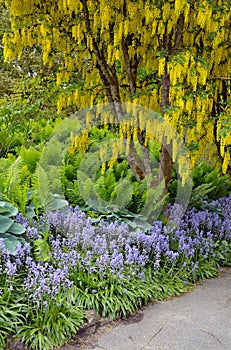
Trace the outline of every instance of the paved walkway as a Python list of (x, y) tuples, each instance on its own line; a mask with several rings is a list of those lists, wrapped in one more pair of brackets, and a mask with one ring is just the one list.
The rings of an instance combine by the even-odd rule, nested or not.
[(226, 268), (220, 271), (219, 277), (199, 283), (194, 290), (179, 297), (173, 298), (167, 301), (155, 303), (144, 308), (133, 318), (106, 326), (100, 329), (92, 338), (87, 341), (88, 345), (79, 347), (77, 349), (92, 350), (214, 350), (231, 350), (231, 268)]

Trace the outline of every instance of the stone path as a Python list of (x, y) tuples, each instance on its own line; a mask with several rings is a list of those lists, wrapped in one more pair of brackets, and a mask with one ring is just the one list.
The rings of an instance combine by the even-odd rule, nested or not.
[(199, 283), (194, 290), (179, 297), (176, 297), (169, 300), (151, 304), (141, 310), (133, 317), (108, 324), (102, 327), (99, 327), (95, 334), (88, 336), (80, 336), (81, 340), (76, 339), (73, 343), (61, 348), (63, 350), (75, 350), (79, 349), (84, 350), (231, 350), (231, 268), (226, 268), (221, 270), (218, 277), (213, 279), (204, 281)]

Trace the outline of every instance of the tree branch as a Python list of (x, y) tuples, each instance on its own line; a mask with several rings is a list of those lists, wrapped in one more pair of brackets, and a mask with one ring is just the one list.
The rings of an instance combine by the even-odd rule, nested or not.
[(128, 38), (123, 38), (122, 41), (122, 46), (124, 57), (126, 68), (126, 72), (128, 77), (130, 94), (133, 95), (135, 94), (136, 90), (136, 85), (135, 80), (133, 74), (131, 59), (130, 59), (128, 51)]
[(184, 24), (184, 15), (182, 12), (178, 20), (177, 25), (177, 30), (175, 39), (174, 48), (173, 46), (171, 54), (175, 53), (179, 48), (180, 46), (180, 42), (182, 37)]
[[(95, 54), (99, 65), (105, 77), (108, 81), (111, 84), (115, 83), (114, 82), (113, 76), (110, 74), (108, 65), (107, 64), (103, 55), (101, 55), (101, 54), (96, 41), (95, 38), (92, 37), (92, 41), (94, 54)], [(90, 36), (91, 30), (91, 28), (89, 16), (89, 11), (87, 5), (87, 0), (81, 0), (83, 7), (84, 16), (87, 32)]]

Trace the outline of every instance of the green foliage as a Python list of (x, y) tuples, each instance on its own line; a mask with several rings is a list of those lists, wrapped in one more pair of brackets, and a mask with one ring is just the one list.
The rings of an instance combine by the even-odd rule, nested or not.
[[(193, 186), (189, 207), (203, 208), (203, 201), (211, 202), (211, 201), (227, 195), (231, 192), (231, 182), (229, 178), (228, 174), (222, 174), (220, 170), (215, 167), (204, 162), (200, 163), (201, 164), (196, 164), (192, 172), (192, 176)], [(173, 174), (171, 182), (169, 188), (170, 200), (173, 204), (176, 196), (177, 186), (180, 186), (179, 182), (176, 177), (177, 177), (175, 169), (173, 169)]]
[(230, 266), (231, 264), (231, 247), (230, 243), (225, 240), (221, 239), (222, 240), (218, 240), (215, 244), (216, 254), (216, 259), (220, 265), (225, 266)]
[(209, 194), (209, 199), (210, 199), (214, 200), (227, 195), (227, 194), (231, 193), (231, 182), (229, 178), (228, 174), (222, 175), (220, 170), (204, 162), (202, 162), (202, 163), (196, 166), (193, 170), (193, 178), (194, 186), (195, 188), (203, 184), (210, 184), (211, 188), (212, 188), (210, 193)]
[(67, 205), (67, 201), (61, 198), (57, 195), (53, 194), (49, 180), (47, 175), (42, 168), (38, 168), (38, 163), (40, 159), (40, 152), (31, 147), (29, 149), (21, 148), (21, 155), (16, 159), (13, 157), (9, 157), (5, 159), (1, 158), (0, 161), (0, 194), (2, 199), (10, 203), (19, 209), (20, 213), (32, 217), (44, 211), (44, 209), (51, 210), (59, 209)]
[(150, 188), (142, 195), (141, 200), (139, 204), (139, 207), (141, 207), (143, 213), (145, 213), (145, 217), (150, 220), (150, 219), (153, 215), (153, 219), (152, 222), (156, 217), (156, 213), (159, 209), (163, 207), (166, 201), (166, 196), (163, 196), (165, 185), (164, 179), (163, 179), (156, 188)]
[[(95, 221), (105, 220), (110, 222), (113, 220), (124, 221), (131, 226), (134, 231), (142, 229), (146, 231), (151, 228), (147, 221), (161, 210), (167, 198), (163, 196), (164, 186), (164, 182), (159, 183), (158, 178), (159, 154), (160, 146), (157, 142), (151, 141), (148, 144), (150, 156), (150, 164), (153, 170), (152, 178), (147, 177), (141, 181), (137, 181), (131, 169), (127, 160), (120, 158), (119, 157), (111, 169), (106, 162), (106, 171), (102, 174), (102, 163), (98, 156), (99, 148), (99, 144), (115, 138), (116, 134), (108, 130), (108, 127), (93, 127), (89, 132), (90, 141), (87, 156), (77, 151), (73, 154), (67, 153), (62, 170), (62, 185), (65, 196), (71, 205), (78, 205), (91, 216), (93, 216)], [(137, 152), (141, 160), (143, 155), (137, 144)], [(156, 179), (156, 185), (152, 186), (153, 179)]]
[[(166, 200), (166, 196), (163, 196), (164, 186), (164, 180), (155, 188), (151, 188), (147, 189), (146, 179), (139, 183), (134, 178), (125, 160), (121, 163), (117, 162), (112, 170), (108, 169), (105, 173), (98, 176), (95, 181), (84, 172), (78, 170), (78, 182), (76, 179), (71, 191), (73, 198), (70, 193), (70, 189), (66, 192), (67, 198), (71, 205), (74, 198), (74, 204), (78, 204), (81, 208), (93, 217), (95, 222), (103, 220), (110, 222), (117, 220), (120, 224), (123, 221), (128, 224), (133, 232), (141, 230), (147, 231), (152, 227), (147, 222), (155, 218), (161, 210)], [(76, 197), (74, 192), (75, 188), (77, 190)], [(84, 205), (81, 204), (84, 198)], [(82, 201), (77, 201), (80, 197)], [(81, 191), (78, 190), (81, 185)], [(67, 170), (70, 170), (69, 165)]]
[[(47, 115), (43, 117), (43, 110), (40, 103), (36, 100), (31, 106), (31, 99), (23, 99), (23, 105), (21, 101), (8, 101), (6, 100), (0, 104), (0, 136), (2, 136), (0, 140), (0, 155), (6, 157), (9, 152), (19, 155), (22, 145), (26, 148), (43, 143), (46, 141), (52, 132), (55, 125), (61, 121), (61, 117), (54, 121), (50, 118), (52, 108), (46, 110)], [(53, 106), (53, 113), (55, 117), (55, 106)]]
[(81, 191), (82, 195), (85, 200), (87, 205), (93, 206), (93, 207), (97, 205), (97, 208), (108, 208), (109, 211), (118, 211), (126, 205), (127, 199), (131, 196), (132, 192), (132, 188), (129, 184), (129, 181), (124, 178), (117, 182), (115, 177), (113, 173), (109, 169), (105, 174), (98, 177), (95, 182), (83, 172), (79, 170), (78, 173), (78, 180), (81, 184)]
[(207, 200), (209, 195), (215, 188), (215, 186), (213, 186), (213, 182), (209, 183), (205, 183), (193, 188), (190, 201), (189, 206), (190, 207), (200, 208), (202, 204), (202, 200)]
[(41, 154), (39, 151), (32, 147), (29, 147), (29, 149), (24, 148), (26, 147), (21, 147), (20, 154), (20, 156), (24, 165), (26, 165), (27, 168), (32, 175), (35, 172), (36, 168), (41, 156)]
[(4, 159), (0, 159), (0, 193), (3, 199), (9, 202), (18, 207), (21, 213), (25, 214), (26, 210), (27, 200), (27, 194), (31, 186), (31, 174), (28, 169), (26, 165), (23, 164), (23, 160), (19, 156), (16, 160), (13, 158)]
[(71, 338), (84, 324), (85, 314), (79, 307), (75, 305), (75, 300), (72, 294), (72, 290), (66, 291), (68, 292), (59, 293), (55, 300), (49, 302), (47, 307), (41, 305), (39, 309), (31, 307), (28, 307), (26, 318), (26, 323), (17, 327), (16, 337), (18, 337), (27, 345), (36, 350), (49, 350), (67, 343)]
[(35, 260), (47, 261), (51, 257), (49, 256), (50, 250), (50, 246), (48, 240), (50, 233), (48, 232), (44, 232), (46, 233), (42, 233), (42, 238), (38, 239), (33, 241), (34, 254)]
[(7, 338), (11, 333), (16, 332), (17, 328), (18, 327), (23, 324), (24, 319), (22, 315), (22, 313), (24, 305), (19, 302), (15, 300), (11, 300), (10, 296), (10, 292), (6, 289), (1, 296), (0, 301), (0, 349), (4, 349), (6, 345), (7, 339)]
[(124, 279), (124, 282), (119, 282), (108, 275), (105, 279), (99, 278), (95, 273), (88, 274), (78, 270), (73, 278), (75, 283), (74, 291), (75, 293), (75, 297), (78, 301), (79, 305), (85, 309), (93, 309), (100, 313), (104, 317), (108, 317), (112, 320), (116, 319), (120, 317), (125, 317), (134, 313), (139, 308), (150, 301), (164, 300), (165, 299), (182, 293), (188, 290), (191, 283), (185, 284), (183, 279), (175, 273), (171, 275), (163, 269), (156, 273), (151, 266), (145, 269), (145, 278), (142, 280), (135, 277), (131, 280)]
[(208, 202), (225, 196), (231, 193), (231, 182), (229, 178), (228, 174), (222, 175), (220, 171), (216, 168), (203, 162), (193, 168), (193, 189), (190, 202), (190, 207), (194, 207), (199, 208), (203, 207), (202, 201), (205, 200)]
[(5, 201), (0, 201), (0, 238), (4, 239), (5, 246), (8, 251), (12, 254), (16, 253), (15, 252), (16, 247), (19, 242), (22, 244), (24, 243), (24, 239), (20, 236), (25, 232), (25, 228), (20, 224), (15, 221), (15, 216), (16, 216), (18, 212), (17, 208), (8, 203), (4, 202)]
[(39, 196), (41, 197), (42, 205), (44, 210), (57, 210), (62, 208), (66, 206), (68, 203), (66, 200), (57, 195), (54, 195), (52, 191), (52, 186), (48, 176), (45, 171), (41, 165), (39, 165), (38, 172), (38, 184)]
[[(10, 13), (1, 2), (0, 7), (0, 16), (1, 20), (0, 27), (0, 73), (1, 77), (0, 86), (0, 156), (6, 157), (10, 152), (18, 156), (22, 146), (26, 148), (44, 143), (51, 134), (55, 126), (64, 118), (68, 116), (76, 110), (71, 107), (65, 108), (58, 117), (57, 113), (57, 99), (60, 93), (63, 92), (63, 86), (56, 85), (55, 76), (56, 66), (50, 67), (44, 67), (42, 64), (42, 51), (38, 46), (32, 50), (23, 50), (22, 58), (20, 62), (17, 59), (10, 63), (5, 63), (3, 56), (3, 46), (1, 46), (3, 34), (10, 30)], [(74, 77), (75, 82), (71, 81), (67, 90), (72, 91), (76, 83), (76, 73)]]

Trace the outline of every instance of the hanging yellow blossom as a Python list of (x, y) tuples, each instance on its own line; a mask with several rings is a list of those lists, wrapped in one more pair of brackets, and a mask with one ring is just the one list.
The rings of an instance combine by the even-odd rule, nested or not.
[[(144, 113), (136, 111), (138, 106), (156, 111), (168, 110), (168, 120), (189, 145), (192, 141), (198, 144), (198, 151), (192, 152), (193, 159), (201, 157), (210, 143), (220, 142), (220, 156), (224, 158), (223, 170), (227, 169), (227, 165), (230, 161), (227, 151), (231, 143), (227, 125), (219, 117), (230, 98), (231, 57), (229, 53), (229, 44), (231, 40), (231, 10), (229, 1), (217, 0), (188, 1), (184, 0), (162, 0), (158, 1), (144, 0), (129, 1), (115, 0), (106, 1), (56, 0), (52, 1), (18, 0), (4, 0), (10, 10), (12, 27), (10, 32), (5, 34), (3, 39), (4, 57), (6, 61), (22, 57), (23, 47), (42, 46), (43, 62), (50, 67), (58, 62), (57, 83), (67, 82), (73, 77), (77, 77), (76, 91), (71, 90), (69, 94), (65, 91), (58, 99), (58, 111), (70, 104), (75, 104), (79, 109), (96, 105), (96, 117), (102, 119), (105, 124), (115, 122), (110, 114), (103, 116), (101, 112), (107, 101), (114, 107), (118, 104), (127, 104), (130, 114), (137, 117), (137, 128), (131, 123), (129, 127), (120, 124), (119, 131), (120, 137), (132, 138), (132, 133), (137, 141), (138, 132), (144, 131), (148, 124)], [(219, 130), (216, 141), (212, 137), (212, 129), (217, 126)], [(86, 147), (84, 135), (82, 143), (78, 139), (78, 147)], [(156, 125), (156, 131), (160, 137), (162, 125)], [(91, 123), (90, 115), (87, 115), (86, 125), (90, 127)], [(121, 111), (115, 110), (119, 115), (126, 111), (121, 107)], [(221, 128), (227, 131), (222, 136)], [(169, 79), (165, 85), (167, 74), (169, 74)], [(195, 132), (190, 132), (193, 125)], [(114, 161), (112, 157), (110, 168)], [(168, 135), (169, 141), (172, 135)]]

